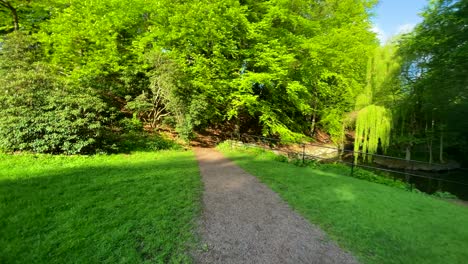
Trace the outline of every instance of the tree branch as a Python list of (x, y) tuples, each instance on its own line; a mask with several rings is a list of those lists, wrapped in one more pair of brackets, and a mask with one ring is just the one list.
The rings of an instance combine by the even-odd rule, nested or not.
[(19, 29), (19, 20), (18, 18), (17, 11), (9, 2), (4, 0), (0, 0), (0, 5), (3, 6), (9, 10), (12, 16), (13, 21), (14, 31), (18, 31)]

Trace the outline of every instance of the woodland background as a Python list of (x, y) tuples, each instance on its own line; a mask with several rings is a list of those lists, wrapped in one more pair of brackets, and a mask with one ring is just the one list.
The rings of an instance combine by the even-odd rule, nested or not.
[(445, 162), (448, 158), (464, 161), (468, 151), (468, 1), (437, 0), (429, 2), (423, 14), (423, 21), (411, 32), (380, 44), (371, 29), (371, 19), (377, 0), (277, 0), (265, 1), (203, 0), (199, 1), (137, 0), (0, 0), (0, 149), (7, 152), (24, 151), (67, 154), (113, 152), (123, 150), (123, 140), (133, 133), (143, 133), (143, 127), (156, 131), (163, 126), (173, 127), (180, 137), (189, 140), (195, 131), (213, 128), (226, 132), (241, 132), (274, 136), (286, 141), (298, 141), (315, 137), (318, 132), (327, 133), (337, 146), (344, 147), (348, 141), (354, 140), (354, 149), (434, 162)]

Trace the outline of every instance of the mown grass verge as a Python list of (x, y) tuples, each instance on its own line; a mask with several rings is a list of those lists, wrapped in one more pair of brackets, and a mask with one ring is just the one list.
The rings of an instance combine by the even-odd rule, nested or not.
[(201, 185), (197, 163), (192, 152), (176, 151), (161, 151), (159, 152), (139, 152), (130, 154), (86, 156), (20, 155), (0, 155), (0, 263), (190, 263), (191, 259), (188, 253), (195, 242), (194, 229), (194, 221), (200, 209), (200, 195)]
[(232, 149), (226, 144), (218, 148), (226, 155), (247, 171), (257, 177), (276, 192), (295, 209), (313, 223), (318, 225), (345, 249), (349, 250), (364, 263), (466, 263), (468, 256), (468, 208), (437, 199), (425, 194), (409, 192), (401, 188), (396, 188), (353, 178), (341, 175), (346, 172), (336, 168), (326, 167), (320, 168), (300, 167), (277, 161), (274, 154), (258, 150)]

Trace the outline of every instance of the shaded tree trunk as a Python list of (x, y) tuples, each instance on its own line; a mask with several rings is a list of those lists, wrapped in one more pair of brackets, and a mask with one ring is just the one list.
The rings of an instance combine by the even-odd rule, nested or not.
[(440, 139), (440, 148), (439, 157), (440, 163), (444, 163), (443, 155), (443, 151), (444, 143), (443, 144), (444, 137), (443, 130), (441, 130)]
[(428, 144), (429, 156), (429, 163), (432, 164), (433, 162), (433, 141), (434, 140), (430, 139)]
[(310, 133), (310, 134), (313, 138), (314, 135), (316, 123), (317, 113), (317, 103), (318, 105), (317, 99), (318, 101), (317, 93), (317, 89), (314, 85), (314, 89), (313, 94), (315, 96), (313, 104), (313, 112), (311, 120)]
[(429, 161), (428, 161), (431, 165), (433, 162), (433, 144), (434, 126), (435, 122), (433, 119), (431, 122), (431, 130), (428, 129), (428, 125), (426, 121), (426, 124), (425, 131), (427, 139), (427, 145), (429, 156)]
[(410, 159), (411, 161), (411, 145), (408, 144), (406, 147), (405, 153), (406, 151), (405, 159), (409, 161)]
[(19, 19), (17, 14), (17, 10), (13, 7), (9, 1), (4, 0), (0, 0), (0, 6), (2, 6), (6, 8), (11, 12), (12, 18), (13, 23), (14, 31), (18, 31), (19, 29)]
[(315, 131), (316, 117), (316, 112), (314, 108), (314, 111), (311, 121), (310, 133), (312, 137), (313, 136)]

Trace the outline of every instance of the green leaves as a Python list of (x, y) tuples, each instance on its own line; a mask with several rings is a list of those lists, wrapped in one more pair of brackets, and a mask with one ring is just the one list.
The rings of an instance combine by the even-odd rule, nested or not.
[[(177, 129), (188, 137), (192, 131), (229, 122), (238, 124), (245, 131), (261, 131), (286, 138), (297, 138), (301, 134), (310, 134), (310, 119), (330, 131), (338, 131), (343, 113), (352, 109), (354, 97), (362, 91), (369, 47), (376, 46), (375, 36), (370, 32), (369, 9), (373, 1), (287, 1), (283, 0), (265, 1), (181, 1), (112, 0), (96, 1), (60, 0), (44, 1), (33, 10), (47, 10), (48, 17), (34, 25), (33, 36), (37, 39), (33, 54), (23, 51), (25, 59), (14, 62), (26, 67), (39, 61), (54, 71), (53, 82), (60, 80), (59, 86), (69, 95), (75, 96), (87, 91), (108, 103), (108, 111), (119, 117), (136, 113), (137, 117), (154, 127), (161, 123), (163, 117), (170, 114), (175, 121)], [(27, 84), (27, 89), (43, 90), (49, 85)]]
[[(371, 154), (375, 154), (380, 146), (384, 152), (390, 144), (390, 135), (392, 124), (392, 115), (390, 111), (383, 107), (374, 105), (369, 105), (359, 111), (356, 126), (356, 132), (354, 150), (357, 151), (362, 151), (363, 161), (372, 161), (372, 155), (364, 155), (368, 153)], [(355, 160), (358, 160), (359, 155), (355, 155)]]
[[(403, 36), (400, 42), (400, 53), (403, 58), (402, 78), (404, 82), (405, 101), (403, 105), (408, 116), (402, 126), (405, 130), (413, 132), (411, 136), (419, 138), (416, 142), (427, 139), (432, 149), (432, 141), (434, 137), (434, 126), (439, 133), (441, 140), (440, 153), (442, 158), (443, 144), (456, 146), (460, 148), (468, 142), (466, 134), (468, 123), (465, 117), (468, 112), (468, 105), (466, 101), (468, 94), (468, 46), (468, 2), (464, 0), (439, 0), (431, 2), (422, 15), (425, 20), (416, 27), (413, 32)], [(448, 133), (451, 135), (444, 140), (442, 138)], [(431, 129), (427, 129), (429, 123)], [(464, 146), (464, 152), (468, 151)]]
[(42, 63), (31, 61), (36, 53), (33, 39), (20, 33), (15, 33), (5, 42), (0, 57), (0, 71), (3, 77), (0, 81), (0, 85), (3, 89), (0, 98), (0, 149), (6, 151), (29, 151), (47, 153), (64, 153), (71, 154), (92, 152), (99, 148), (99, 141), (102, 137), (103, 129), (108, 120), (107, 113), (107, 106), (92, 90), (75, 86), (60, 77), (54, 68)]

